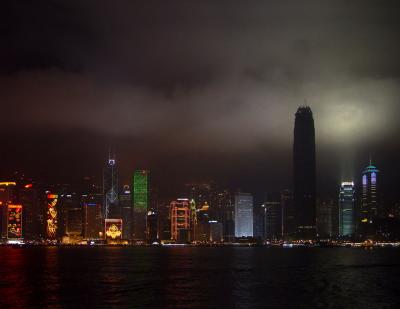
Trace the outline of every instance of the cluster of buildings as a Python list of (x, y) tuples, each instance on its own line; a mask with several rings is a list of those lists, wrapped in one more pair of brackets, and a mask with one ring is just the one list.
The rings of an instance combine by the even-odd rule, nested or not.
[(181, 197), (173, 200), (159, 198), (151, 184), (150, 172), (146, 170), (135, 170), (130, 185), (119, 185), (116, 157), (111, 153), (103, 171), (102, 186), (91, 185), (79, 193), (64, 185), (50, 187), (38, 184), (21, 176), (16, 176), (13, 181), (0, 182), (0, 227), (2, 243), (24, 242), (44, 243), (83, 244), (103, 243), (112, 244), (195, 243), (216, 243), (261, 240), (278, 241), (287, 240), (292, 241), (326, 239), (359, 240), (373, 239), (378, 240), (400, 240), (400, 207), (384, 208), (380, 188), (380, 171), (370, 162), (358, 179), (343, 181), (338, 189), (337, 198), (321, 200), (316, 197), (316, 172), (315, 131), (312, 111), (308, 106), (301, 106), (297, 111), (295, 119), (293, 153), (293, 190), (267, 193), (261, 197), (243, 192), (234, 192), (210, 183), (186, 184)]

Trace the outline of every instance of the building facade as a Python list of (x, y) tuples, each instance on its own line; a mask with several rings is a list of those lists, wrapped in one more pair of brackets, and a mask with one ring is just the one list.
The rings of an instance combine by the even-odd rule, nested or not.
[(253, 237), (253, 195), (246, 193), (239, 193), (235, 195), (235, 237)]
[(341, 184), (339, 196), (339, 237), (350, 237), (354, 235), (355, 231), (355, 189), (354, 182), (342, 182)]
[(190, 213), (190, 207), (188, 199), (179, 199), (170, 203), (170, 209), (171, 231), (171, 239), (172, 239), (179, 243), (182, 243), (190, 241), (190, 227), (191, 229), (190, 222), (191, 218)]
[(358, 228), (358, 233), (361, 238), (372, 237), (376, 235), (377, 229), (377, 221), (381, 210), (379, 206), (379, 175), (380, 171), (370, 162), (370, 163), (365, 169), (362, 174), (362, 195), (361, 206), (359, 215)]
[(133, 239), (139, 241), (145, 241), (147, 237), (146, 236), (146, 230), (147, 228), (146, 223), (147, 215), (149, 204), (149, 171), (145, 170), (138, 170), (134, 172), (133, 181)]

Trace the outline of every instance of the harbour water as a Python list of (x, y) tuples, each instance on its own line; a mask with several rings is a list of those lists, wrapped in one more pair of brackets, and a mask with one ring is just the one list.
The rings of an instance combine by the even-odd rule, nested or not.
[(22, 248), (0, 247), (0, 308), (108, 308), (112, 307), (125, 308), (296, 308), (400, 308), (400, 248), (292, 248), (236, 247), (75, 247), (32, 247)]

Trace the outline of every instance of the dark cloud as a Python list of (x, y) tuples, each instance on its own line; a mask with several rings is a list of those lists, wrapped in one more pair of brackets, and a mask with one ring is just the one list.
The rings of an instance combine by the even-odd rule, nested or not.
[[(209, 170), (209, 177), (236, 179), (237, 185), (258, 183), (265, 187), (290, 186), (292, 129), (295, 109), (306, 99), (314, 111), (317, 133), (320, 174), (334, 188), (343, 177), (356, 177), (360, 160), (367, 160), (369, 151), (381, 158), (390, 156), (399, 130), (397, 118), (399, 97), (400, 47), (398, 36), (400, 28), (396, 2), (362, 1), (351, 2), (287, 1), (222, 2), (162, 1), (131, 2), (89, 1), (18, 1), (5, 4), (0, 30), (5, 42), (0, 59), (0, 100), (7, 118), (2, 120), (1, 127), (17, 140), (25, 138), (14, 130), (31, 130), (36, 145), (29, 148), (43, 149), (48, 140), (59, 140), (70, 147), (58, 152), (63, 154), (74, 147), (76, 132), (92, 138), (81, 144), (81, 153), (103, 159), (104, 154), (99, 154), (110, 141), (118, 144), (124, 172), (127, 176), (133, 168), (145, 165), (158, 170), (164, 169), (187, 178), (206, 177), (204, 171)], [(57, 162), (57, 151), (48, 159)], [(8, 157), (16, 167), (18, 162)], [(38, 157), (40, 152), (31, 150)]]

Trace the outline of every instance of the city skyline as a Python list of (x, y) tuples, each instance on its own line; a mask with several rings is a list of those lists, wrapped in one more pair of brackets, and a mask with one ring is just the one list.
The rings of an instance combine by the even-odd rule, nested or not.
[(0, 12), (0, 255), (0, 308), (395, 308), (400, 307), (399, 269), (400, 251), (400, 194), (398, 176), (400, 169), (400, 9), (399, 0), (322, 1), (318, 0), (191, 1), (183, 0), (114, 0), (3, 0)]
[[(399, 128), (396, 116), (398, 109), (398, 60), (397, 19), (391, 4), (381, 5), (368, 0), (360, 11), (358, 4), (338, 3), (322, 6), (316, 1), (305, 1), (296, 5), (285, 1), (255, 2), (252, 7), (238, 3), (229, 5), (206, 2), (181, 6), (176, 2), (154, 5), (150, 3), (142, 6), (124, 1), (118, 6), (112, 6), (106, 1), (97, 1), (96, 9), (77, 1), (62, 2), (54, 6), (45, 1), (40, 4), (19, 3), (6, 6), (4, 11), (9, 13), (2, 20), (6, 32), (5, 57), (1, 58), (1, 83), (0, 100), (4, 106), (3, 112), (10, 115), (1, 124), (4, 148), (14, 150), (1, 153), (1, 161), (7, 163), (0, 173), (4, 177), (18, 169), (49, 182), (74, 182), (82, 176), (101, 176), (97, 166), (103, 164), (110, 146), (116, 146), (122, 182), (129, 184), (132, 169), (146, 169), (154, 171), (153, 180), (161, 185), (175, 185), (186, 181), (215, 180), (246, 190), (262, 186), (277, 190), (291, 186), (292, 112), (305, 100), (312, 107), (316, 122), (317, 179), (327, 179), (317, 187), (323, 195), (335, 196), (340, 182), (358, 175), (370, 155), (385, 172), (385, 189), (392, 195), (398, 194), (394, 182), (400, 164), (396, 158), (400, 150), (397, 144)], [(173, 175), (167, 182), (162, 178), (165, 174)], [(183, 131), (181, 119), (186, 119)], [(335, 27), (338, 19), (342, 27)]]

